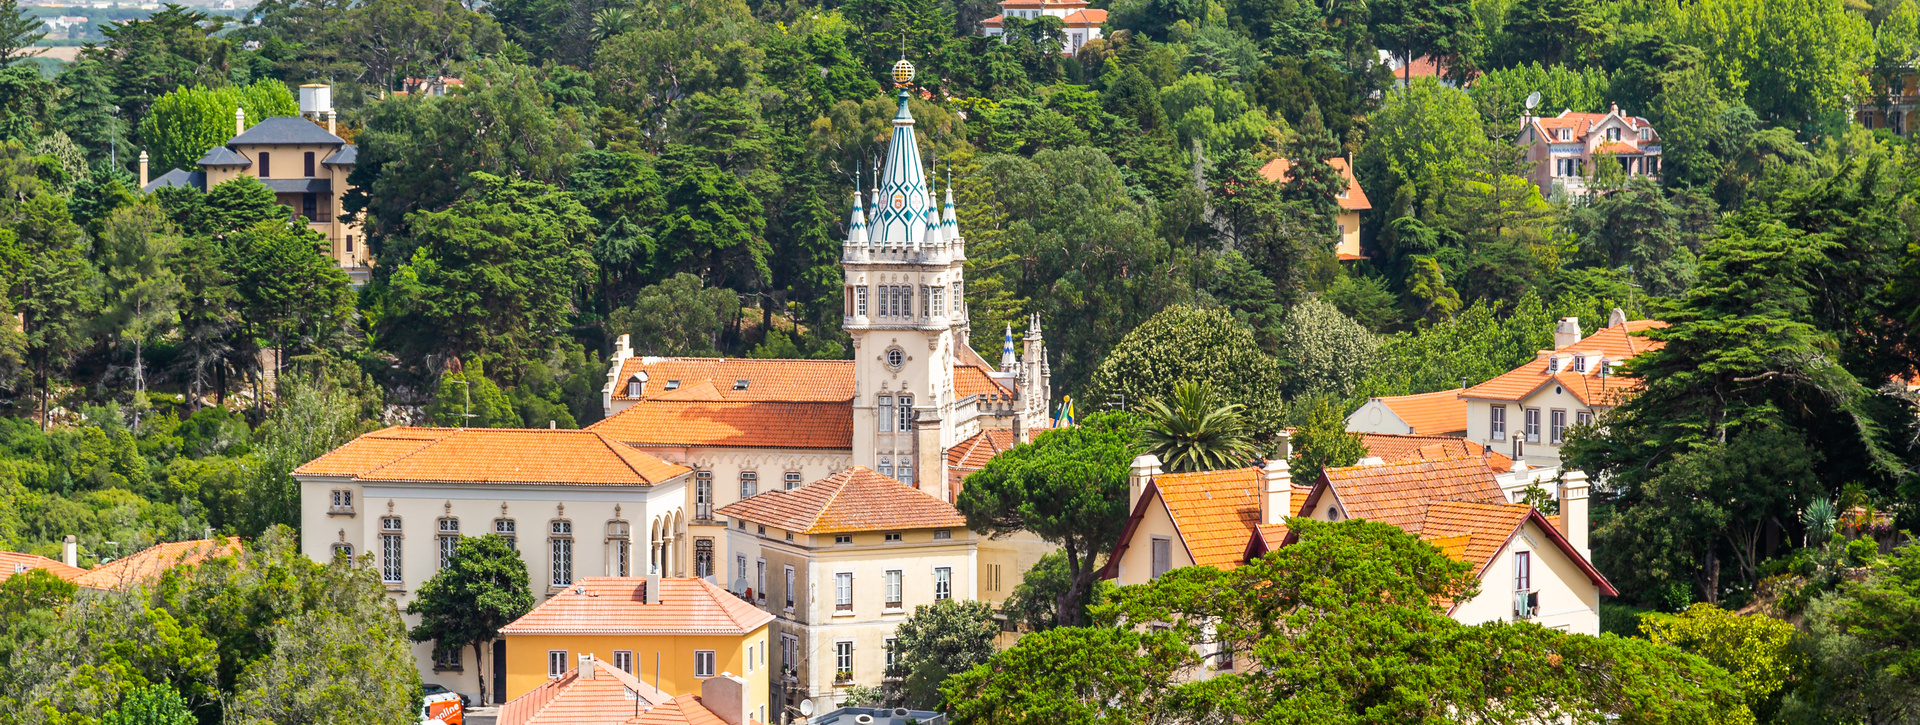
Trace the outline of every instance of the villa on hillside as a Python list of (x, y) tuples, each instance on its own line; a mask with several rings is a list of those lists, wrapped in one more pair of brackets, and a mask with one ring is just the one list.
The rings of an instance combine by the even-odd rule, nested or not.
[[(1343, 157), (1334, 157), (1326, 160), (1345, 180), (1347, 187), (1335, 195), (1339, 210), (1336, 220), (1336, 256), (1341, 261), (1353, 261), (1365, 258), (1361, 248), (1360, 230), (1361, 224), (1360, 213), (1371, 209), (1370, 201), (1358, 182), (1348, 159)], [(1291, 180), (1291, 159), (1277, 158), (1263, 165), (1258, 173), (1269, 182), (1284, 183)]]
[(1661, 138), (1647, 119), (1623, 114), (1616, 104), (1605, 114), (1563, 111), (1556, 117), (1523, 117), (1518, 143), (1525, 148), (1525, 160), (1534, 164), (1529, 176), (1544, 197), (1558, 191), (1575, 197), (1588, 194), (1587, 179), (1594, 163), (1618, 163), (1627, 176), (1658, 179), (1661, 168)]
[(1087, 0), (1004, 0), (999, 5), (1003, 13), (981, 21), (984, 34), (990, 37), (1004, 35), (1005, 19), (1012, 18), (1035, 20), (1044, 17), (1053, 17), (1061, 20), (1065, 37), (1061, 51), (1064, 55), (1074, 55), (1089, 41), (1102, 37), (1102, 29), (1109, 11), (1102, 9), (1091, 9)]

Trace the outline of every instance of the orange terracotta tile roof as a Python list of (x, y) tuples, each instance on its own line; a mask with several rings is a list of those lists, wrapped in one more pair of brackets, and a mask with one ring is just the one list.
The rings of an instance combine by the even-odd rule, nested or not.
[[(1334, 157), (1325, 160), (1347, 180), (1349, 192), (1348, 197), (1335, 199), (1343, 210), (1362, 211), (1371, 209), (1370, 201), (1359, 184), (1346, 158), (1342, 157)], [(1291, 179), (1290, 169), (1292, 162), (1284, 158), (1276, 158), (1266, 163), (1259, 171), (1260, 175), (1269, 182), (1284, 183)]]
[(238, 554), (242, 550), (238, 537), (229, 537), (224, 539), (210, 539), (158, 544), (128, 556), (101, 565), (72, 580), (76, 585), (96, 589), (121, 589), (149, 583), (176, 566), (191, 565), (214, 557)]
[(392, 462), (453, 434), (457, 429), (395, 426), (365, 434), (299, 467), (295, 474), (353, 476)]
[(1637, 379), (1620, 375), (1601, 376), (1600, 365), (1590, 362), (1586, 373), (1576, 372), (1563, 360), (1563, 371), (1552, 375), (1547, 374), (1550, 356), (1556, 354), (1567, 358), (1576, 354), (1590, 355), (1597, 353), (1609, 361), (1629, 359), (1649, 349), (1657, 349), (1662, 343), (1632, 334), (1665, 327), (1666, 323), (1655, 320), (1636, 320), (1604, 329), (1563, 349), (1539, 355), (1532, 361), (1493, 379), (1459, 392), (1460, 398), (1520, 402), (1548, 384), (1560, 384), (1584, 404), (1591, 406), (1611, 406), (1617, 404), (1620, 396), (1636, 391), (1641, 386)]
[(1370, 456), (1381, 458), (1385, 463), (1397, 463), (1414, 460), (1436, 460), (1454, 458), (1485, 457), (1491, 469), (1497, 473), (1510, 471), (1513, 461), (1509, 456), (1489, 449), (1479, 443), (1455, 436), (1399, 435), (1392, 434), (1360, 433), (1362, 440)]
[(698, 578), (662, 578), (660, 604), (645, 604), (646, 577), (583, 577), (573, 587), (557, 594), (500, 630), (505, 634), (680, 635), (746, 635), (772, 621), (774, 616), (755, 607), (714, 584)]
[(66, 565), (60, 561), (35, 555), (15, 552), (0, 551), (0, 581), (4, 581), (16, 574), (33, 569), (44, 569), (56, 577), (65, 581), (71, 582), (86, 574), (88, 570)]
[(852, 404), (848, 401), (824, 402), (712, 402), (653, 399), (638, 401), (626, 409), (586, 428), (634, 446), (671, 445), (852, 450)]
[[(1244, 559), (1249, 542), (1260, 526), (1259, 494), (1264, 490), (1264, 472), (1256, 467), (1217, 471), (1163, 474), (1154, 477), (1137, 503), (1101, 575), (1110, 578), (1117, 575), (1117, 566), (1150, 505), (1157, 500), (1166, 508), (1186, 549), (1196, 564), (1224, 569), (1236, 568)], [(1294, 485), (1291, 496), (1295, 516), (1303, 510), (1308, 489)]]
[(1375, 398), (1391, 410), (1418, 435), (1442, 435), (1465, 432), (1467, 428), (1468, 403), (1460, 398), (1461, 391), (1456, 388), (1440, 391), (1402, 396)]
[(1008, 396), (1012, 394), (1011, 389), (990, 378), (988, 370), (978, 366), (955, 364), (952, 370), (954, 377), (954, 394), (956, 399), (964, 399), (968, 397), (992, 395)]
[[(613, 384), (614, 400), (635, 400), (627, 396), (627, 380), (643, 369), (649, 376), (640, 400), (655, 398), (706, 382), (726, 401), (765, 401), (810, 402), (850, 401), (854, 396), (853, 361), (847, 360), (634, 357), (626, 360)], [(743, 379), (747, 383), (745, 389), (736, 389)]]
[(626, 725), (730, 725), (705, 706), (698, 696), (691, 694), (683, 694), (650, 710), (645, 711), (639, 716), (625, 721)]
[[(594, 678), (582, 678), (577, 667), (501, 706), (496, 725), (617, 725), (632, 720), (637, 709), (644, 714), (648, 708), (657, 708), (675, 699), (605, 661), (595, 659), (593, 663)], [(637, 693), (638, 701), (628, 696), (628, 692)]]
[(1064, 24), (1069, 27), (1084, 27), (1097, 26), (1106, 22), (1108, 11), (1099, 9), (1089, 9), (1072, 12), (1066, 15), (1064, 19)]
[(1504, 503), (1506, 499), (1486, 461), (1478, 457), (1473, 457), (1332, 468), (1324, 469), (1321, 481), (1309, 496), (1308, 507), (1314, 506), (1330, 487), (1347, 518), (1360, 518), (1395, 525), (1418, 535), (1429, 501), (1462, 500), (1489, 503)]
[(1483, 569), (1526, 520), (1533, 508), (1529, 505), (1510, 503), (1488, 503), (1464, 501), (1436, 501), (1429, 503), (1419, 531), (1421, 538), (1446, 540), (1448, 545), (1434, 544), (1445, 551), (1451, 546), (1456, 548), (1448, 553), (1450, 557), (1473, 564), (1477, 573)]
[(1598, 147), (1592, 152), (1597, 155), (1602, 154), (1625, 155), (1640, 153), (1640, 150), (1633, 144), (1621, 142), (1609, 142)]
[(981, 25), (987, 27), (998, 27), (1004, 24), (1004, 15), (995, 15), (981, 21)]
[[(392, 428), (368, 434), (361, 439), (429, 435), (438, 436), (389, 461), (378, 460), (383, 456), (353, 455), (330, 461), (331, 453), (315, 461), (325, 466), (304, 465), (294, 473), (344, 475), (372, 481), (523, 483), (575, 485), (659, 485), (692, 469), (667, 462), (591, 430), (527, 429), (439, 429)], [(359, 471), (343, 464), (347, 459), (359, 464), (373, 464)], [(379, 448), (382, 455), (398, 449)], [(341, 448), (353, 448), (358, 439)]]
[(857, 466), (791, 490), (775, 490), (737, 501), (720, 509), (719, 514), (802, 534), (818, 534), (866, 531), (933, 528), (964, 528), (966, 519), (951, 505), (915, 488), (866, 468)]

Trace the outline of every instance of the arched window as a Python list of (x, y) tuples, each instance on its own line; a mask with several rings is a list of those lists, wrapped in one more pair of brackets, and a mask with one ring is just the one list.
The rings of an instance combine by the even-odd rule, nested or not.
[(626, 577), (632, 575), (631, 568), (630, 524), (622, 520), (614, 520), (607, 523), (607, 549), (608, 575)]
[(713, 575), (713, 565), (714, 547), (711, 539), (702, 538), (695, 541), (695, 568), (697, 577), (707, 577)]

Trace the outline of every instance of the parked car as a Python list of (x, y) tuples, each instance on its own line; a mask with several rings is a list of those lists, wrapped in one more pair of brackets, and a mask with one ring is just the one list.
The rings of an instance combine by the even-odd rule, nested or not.
[(462, 700), (457, 693), (443, 691), (437, 694), (428, 694), (422, 698), (420, 725), (464, 725), (464, 706)]
[(457, 694), (464, 709), (471, 709), (471, 704), (470, 699), (466, 694), (455, 693), (441, 685), (428, 683), (423, 686), (425, 695), (450, 694)]

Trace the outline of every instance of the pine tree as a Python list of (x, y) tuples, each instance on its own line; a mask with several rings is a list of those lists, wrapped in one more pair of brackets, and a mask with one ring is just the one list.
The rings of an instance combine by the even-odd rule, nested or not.
[(1309, 203), (1315, 212), (1312, 216), (1317, 230), (1331, 240), (1335, 232), (1335, 222), (1339, 212), (1338, 195), (1347, 190), (1347, 179), (1328, 162), (1340, 155), (1340, 147), (1325, 126), (1318, 105), (1314, 104), (1306, 112), (1291, 150), (1292, 162), (1283, 193), (1284, 198)]
[(37, 32), (42, 23), (39, 19), (18, 8), (18, 0), (0, 0), (0, 68), (25, 60), (28, 56), (21, 53), (32, 46), (41, 39), (45, 37), (45, 33)]

